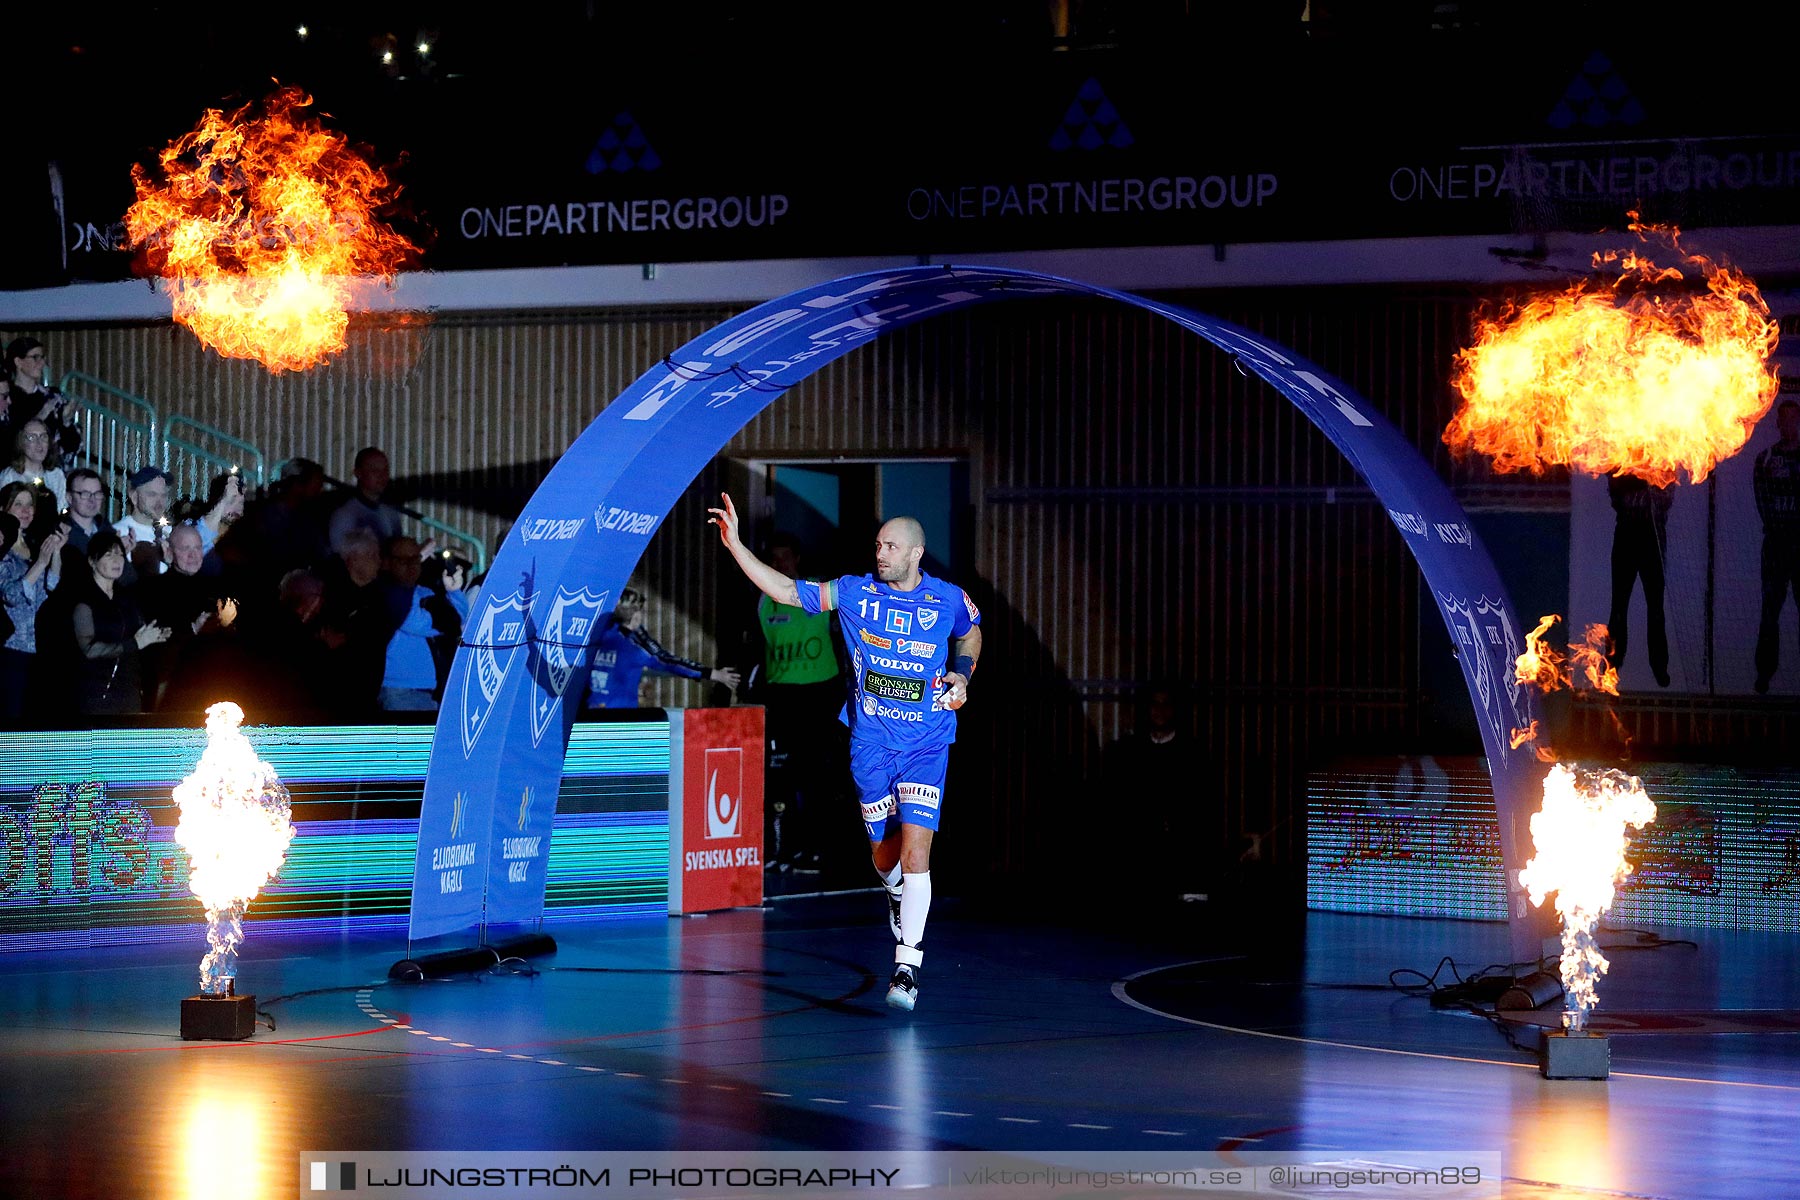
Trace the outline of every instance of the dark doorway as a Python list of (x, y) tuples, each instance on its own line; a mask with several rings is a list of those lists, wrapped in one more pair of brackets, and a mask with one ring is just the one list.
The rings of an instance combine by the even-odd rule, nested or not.
[(755, 461), (750, 465), (753, 485), (761, 490), (754, 511), (760, 516), (751, 534), (760, 549), (777, 530), (797, 537), (803, 548), (805, 570), (812, 576), (862, 574), (872, 570), (874, 536), (884, 520), (904, 514), (918, 519), (926, 532), (925, 571), (955, 582), (971, 561), (973, 524), (967, 464), (960, 459), (908, 459)]

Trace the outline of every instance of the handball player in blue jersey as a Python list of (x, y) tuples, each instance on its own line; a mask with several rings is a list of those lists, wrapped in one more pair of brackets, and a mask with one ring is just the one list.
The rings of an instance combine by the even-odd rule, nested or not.
[(772, 600), (813, 613), (836, 611), (853, 667), (843, 719), (850, 729), (852, 770), (875, 866), (888, 890), (890, 927), (896, 939), (895, 968), (886, 1000), (891, 1006), (910, 1011), (916, 1002), (922, 939), (931, 898), (930, 847), (939, 823), (950, 745), (981, 647), (978, 609), (960, 588), (921, 571), (925, 537), (918, 520), (898, 516), (882, 526), (876, 542), (876, 573), (819, 582), (793, 580), (757, 558), (740, 540), (737, 514), (729, 495), (722, 494), (723, 508), (708, 509), (724, 544), (749, 579)]

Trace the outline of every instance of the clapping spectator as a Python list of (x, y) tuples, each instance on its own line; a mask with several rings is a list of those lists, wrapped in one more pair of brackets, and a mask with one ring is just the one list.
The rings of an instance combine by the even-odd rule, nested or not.
[(205, 660), (218, 659), (220, 648), (212, 643), (228, 635), (236, 613), (236, 603), (225, 598), (215, 575), (204, 574), (201, 535), (195, 523), (176, 526), (170, 536), (172, 563), (169, 571), (143, 584), (141, 611), (149, 622), (167, 627), (172, 633), (167, 643), (144, 651), (146, 693), (154, 710), (189, 708), (167, 692), (180, 678), (213, 673)]
[(137, 713), (143, 710), (141, 651), (167, 641), (171, 631), (165, 626), (145, 623), (129, 589), (118, 585), (127, 560), (122, 538), (116, 532), (102, 532), (91, 539), (87, 551), (92, 580), (72, 608), (73, 631), (81, 666), (77, 683), (77, 710), (88, 715)]
[(18, 482), (35, 484), (47, 490), (55, 500), (51, 511), (59, 511), (67, 505), (67, 484), (63, 470), (51, 461), (51, 436), (48, 426), (40, 419), (32, 418), (20, 425), (13, 441), (13, 455), (6, 468), (0, 471), (0, 485)]
[(37, 614), (45, 602), (60, 566), (58, 562), (65, 535), (57, 525), (35, 547), (27, 534), (32, 525), (36, 501), (29, 485), (15, 482), (0, 488), (0, 513), (5, 515), (8, 546), (0, 558), (0, 594), (10, 628), (0, 652), (0, 724), (18, 726), (27, 708), (35, 672)]
[[(166, 472), (153, 465), (145, 465), (128, 476), (127, 501), (130, 510), (112, 526), (125, 542), (127, 556), (143, 575), (156, 574), (166, 570), (168, 554), (167, 543), (170, 529), (167, 514), (170, 495), (170, 479)], [(144, 548), (142, 562), (138, 562), (140, 548)]]
[(19, 337), (10, 342), (5, 353), (5, 366), (11, 377), (11, 420), (16, 425), (33, 418), (44, 422), (49, 432), (51, 462), (59, 462), (65, 456), (74, 454), (81, 446), (81, 435), (74, 423), (70, 402), (60, 391), (46, 382), (48, 372), (46, 353), (42, 343), (31, 337)]
[(67, 472), (67, 501), (62, 523), (67, 528), (68, 550), (82, 554), (85, 562), (85, 549), (90, 539), (104, 527), (100, 515), (105, 499), (106, 490), (98, 473), (90, 468), (81, 467)]
[[(19, 527), (17, 519), (10, 514), (0, 512), (0, 564), (4, 564), (7, 559), (11, 557), (11, 551), (19, 535)], [(0, 648), (11, 639), (16, 627), (10, 614), (3, 603), (0, 603)], [(0, 676), (0, 682), (5, 677)]]

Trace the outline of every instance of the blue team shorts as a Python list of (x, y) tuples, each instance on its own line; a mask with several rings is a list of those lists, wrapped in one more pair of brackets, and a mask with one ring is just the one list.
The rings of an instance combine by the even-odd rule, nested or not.
[(938, 830), (942, 794), (947, 775), (949, 748), (946, 744), (911, 750), (897, 750), (868, 741), (852, 740), (850, 763), (868, 837), (873, 842), (885, 839), (890, 821)]

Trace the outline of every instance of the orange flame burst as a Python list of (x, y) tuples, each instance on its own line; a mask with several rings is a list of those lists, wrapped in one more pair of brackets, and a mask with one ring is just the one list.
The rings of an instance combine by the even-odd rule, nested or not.
[[(1573, 688), (1576, 670), (1584, 676), (1588, 688), (1615, 697), (1619, 696), (1617, 672), (1608, 658), (1610, 635), (1606, 625), (1597, 623), (1588, 625), (1582, 642), (1570, 644), (1566, 656), (1544, 641), (1551, 627), (1562, 619), (1559, 614), (1547, 614), (1526, 637), (1526, 650), (1515, 660), (1515, 677), (1518, 683), (1534, 686), (1546, 694), (1560, 688)], [(1540, 735), (1539, 722), (1533, 719), (1527, 727), (1511, 730), (1511, 745), (1514, 750), (1529, 742), (1536, 742)], [(1629, 749), (1631, 739), (1614, 711), (1609, 706), (1608, 715), (1622, 743)], [(1539, 742), (1534, 750), (1541, 761), (1556, 762), (1556, 752)]]
[[(1680, 471), (1698, 483), (1721, 461), (1740, 450), (1777, 395), (1779, 381), (1769, 362), (1778, 341), (1778, 327), (1752, 279), (1680, 248), (1676, 228), (1642, 225), (1633, 212), (1631, 226), (1643, 248), (1595, 254), (1594, 267), (1615, 277), (1590, 277), (1560, 292), (1504, 304), (1493, 318), (1478, 318), (1473, 344), (1456, 355), (1452, 381), (1463, 402), (1442, 438), (1458, 454), (1477, 452), (1490, 458), (1498, 470), (1539, 472), (1565, 465), (1594, 474), (1635, 474), (1659, 486), (1675, 482)], [(1652, 241), (1658, 254), (1681, 265), (1661, 267), (1649, 257)]]
[(387, 281), (419, 248), (376, 217), (399, 193), (383, 169), (369, 162), (343, 138), (302, 113), (313, 101), (302, 89), (284, 86), (263, 102), (260, 113), (248, 104), (229, 114), (209, 108), (196, 128), (172, 142), (160, 155), (160, 183), (140, 164), (132, 172), (137, 198), (125, 218), (131, 244), (139, 253), (139, 270), (168, 280), (175, 319), (222, 356), (257, 360), (274, 373), (314, 366), (345, 347), (349, 308), (362, 278)]
[(1536, 628), (1526, 635), (1526, 650), (1515, 661), (1515, 677), (1518, 682), (1535, 686), (1547, 693), (1558, 688), (1573, 687), (1574, 672), (1579, 669), (1585, 677), (1588, 687), (1614, 696), (1618, 695), (1618, 677), (1606, 654), (1609, 632), (1605, 624), (1589, 624), (1583, 642), (1570, 644), (1568, 655), (1562, 654), (1543, 640), (1551, 627), (1562, 619), (1559, 614), (1548, 614), (1541, 618)]

